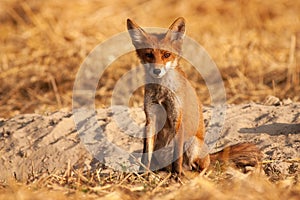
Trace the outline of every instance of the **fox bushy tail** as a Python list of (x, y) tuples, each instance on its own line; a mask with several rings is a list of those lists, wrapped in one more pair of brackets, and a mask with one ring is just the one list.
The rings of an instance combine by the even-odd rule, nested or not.
[(224, 164), (234, 165), (236, 167), (240, 169), (245, 170), (247, 166), (254, 167), (256, 167), (260, 165), (262, 158), (262, 154), (261, 152), (255, 144), (251, 143), (239, 143), (241, 144), (236, 144), (228, 147), (218, 152), (211, 154), (210, 153), (211, 164), (215, 164), (217, 162)]

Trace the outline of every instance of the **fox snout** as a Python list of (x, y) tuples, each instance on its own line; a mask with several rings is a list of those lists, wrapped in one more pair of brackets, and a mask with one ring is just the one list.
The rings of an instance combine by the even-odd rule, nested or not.
[(159, 75), (161, 73), (161, 69), (153, 69), (153, 73), (156, 75)]
[(166, 65), (162, 64), (151, 63), (148, 63), (144, 64), (146, 71), (146, 73), (150, 75), (153, 78), (161, 78), (167, 73), (169, 69)]
[(164, 68), (165, 67), (160, 65), (156, 66), (155, 64), (149, 64), (151, 63), (145, 65), (147, 73), (151, 75), (151, 77), (156, 78), (160, 78), (164, 76), (166, 72)]

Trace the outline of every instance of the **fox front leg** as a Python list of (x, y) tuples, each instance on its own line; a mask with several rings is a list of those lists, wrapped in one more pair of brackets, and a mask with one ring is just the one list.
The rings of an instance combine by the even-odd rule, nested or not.
[(184, 135), (183, 125), (181, 122), (182, 118), (181, 116), (181, 112), (180, 112), (176, 120), (175, 125), (175, 135), (174, 142), (173, 159), (174, 161), (172, 165), (172, 171), (176, 173), (180, 176), (182, 174), (183, 158), (184, 137)]
[[(144, 137), (143, 152), (142, 159), (141, 161), (144, 166), (142, 166), (140, 167), (140, 171), (148, 170), (152, 170), (150, 169), (153, 153), (155, 144), (156, 134), (155, 122), (156, 118), (155, 115), (149, 113), (146, 108), (145, 112), (146, 116), (146, 123), (144, 133)], [(146, 169), (143, 168), (147, 167), (146, 168)]]

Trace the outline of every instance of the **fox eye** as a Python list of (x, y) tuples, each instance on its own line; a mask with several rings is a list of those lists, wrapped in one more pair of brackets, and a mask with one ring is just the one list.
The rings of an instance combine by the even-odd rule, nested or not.
[(150, 59), (154, 58), (154, 55), (151, 53), (145, 53), (145, 56), (148, 58), (152, 58)]
[(167, 52), (165, 53), (164, 54), (164, 58), (166, 58), (170, 57), (171, 54)]

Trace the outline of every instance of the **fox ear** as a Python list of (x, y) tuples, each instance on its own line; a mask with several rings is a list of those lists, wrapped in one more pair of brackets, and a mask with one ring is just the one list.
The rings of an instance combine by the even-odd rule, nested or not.
[(169, 28), (168, 32), (166, 34), (165, 38), (169, 39), (171, 41), (182, 41), (183, 37), (184, 37), (185, 29), (185, 19), (182, 17), (178, 17)]
[(127, 28), (130, 36), (132, 40), (133, 45), (136, 47), (143, 44), (146, 40), (148, 35), (144, 30), (131, 20), (129, 19), (127, 19)]

